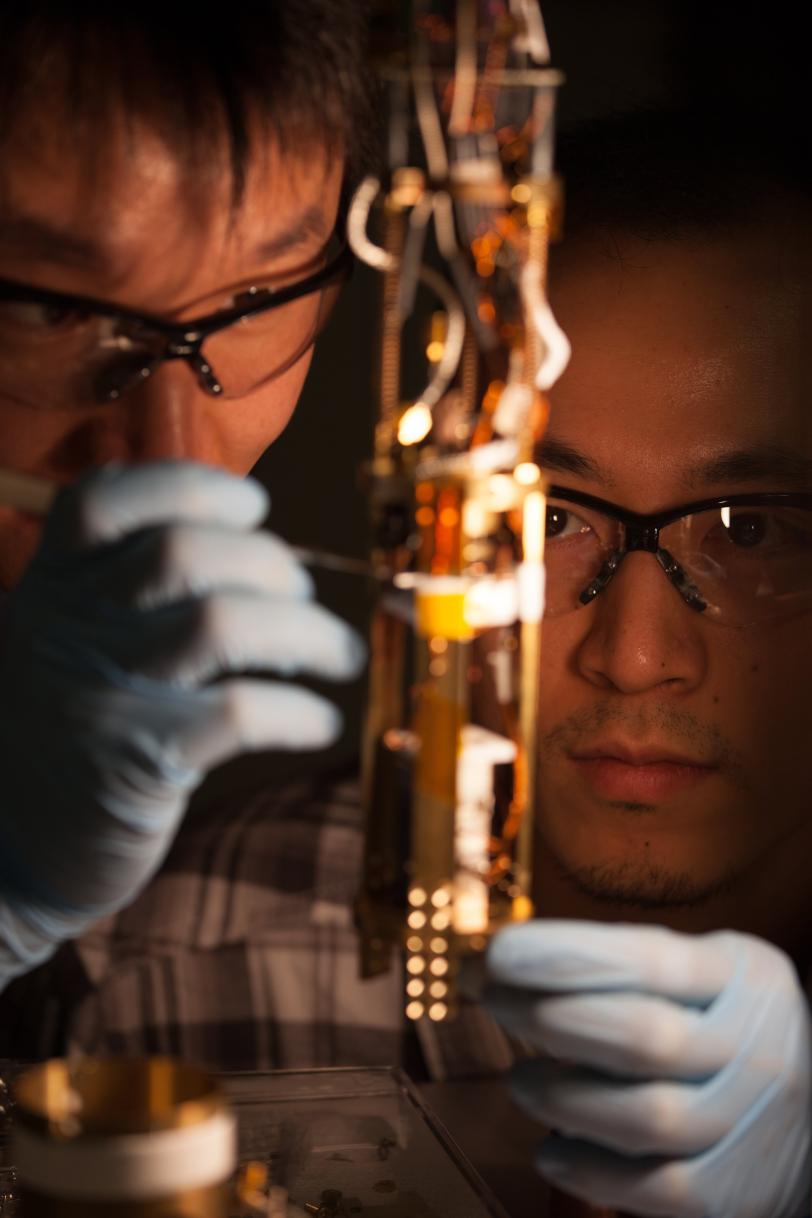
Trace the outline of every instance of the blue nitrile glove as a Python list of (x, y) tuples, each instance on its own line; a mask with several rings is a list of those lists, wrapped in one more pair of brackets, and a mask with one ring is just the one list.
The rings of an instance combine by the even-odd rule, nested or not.
[(555, 1133), (541, 1145), (537, 1166), (553, 1184), (587, 1201), (637, 1214), (675, 1218), (799, 1218), (810, 1213), (810, 1017), (792, 965), (781, 951), (754, 937), (727, 931), (693, 937), (654, 927), (563, 921), (536, 921), (509, 928), (497, 935), (489, 948), (487, 1006), (504, 1027), (527, 1040), (541, 1055), (516, 1067), (511, 1086), (518, 1103)]
[(340, 715), (328, 702), (301, 687), (258, 678), (213, 679), (242, 670), (263, 669), (286, 676), (304, 672), (340, 681), (357, 675), (364, 661), (364, 645), (350, 628), (312, 601), (312, 580), (280, 539), (254, 530), (268, 511), (267, 495), (258, 483), (190, 462), (172, 461), (132, 467), (105, 467), (59, 495), (45, 526), (42, 544), (19, 586), (9, 597), (0, 634), (0, 985), (48, 955), (57, 941), (79, 934), (90, 921), (124, 906), (155, 872), (171, 844), (191, 792), (212, 766), (246, 749), (309, 749), (328, 745), (340, 729)]

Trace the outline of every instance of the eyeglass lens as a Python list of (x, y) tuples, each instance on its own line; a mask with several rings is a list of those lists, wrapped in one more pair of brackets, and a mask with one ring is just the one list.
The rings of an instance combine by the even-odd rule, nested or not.
[[(753, 505), (709, 510), (688, 515), (661, 528), (659, 546), (673, 558), (707, 604), (706, 615), (730, 625), (744, 625), (788, 615), (812, 607), (812, 511), (797, 507)], [(609, 558), (625, 550), (625, 529), (621, 523), (597, 511), (560, 500), (548, 502), (545, 551), (547, 575), (546, 613), (550, 617), (568, 613), (582, 605), (581, 595), (604, 568)]]
[[(154, 369), (167, 354), (168, 344), (164, 334), (139, 323), (87, 311), (59, 309), (40, 302), (0, 300), (0, 395), (37, 406), (68, 409), (106, 402), (121, 395)], [(341, 282), (336, 282), (271, 309), (248, 316), (209, 336), (202, 344), (202, 354), (213, 369), (225, 397), (239, 397), (290, 368), (312, 344), (329, 317), (340, 290)]]

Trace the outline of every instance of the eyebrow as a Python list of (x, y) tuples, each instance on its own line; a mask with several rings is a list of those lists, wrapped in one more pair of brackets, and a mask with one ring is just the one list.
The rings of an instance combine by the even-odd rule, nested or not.
[(60, 229), (32, 216), (17, 215), (0, 217), (0, 249), (19, 255), (77, 268), (99, 270), (107, 268), (109, 260), (102, 245), (93, 240), (68, 231)]
[(572, 474), (599, 482), (608, 486), (614, 485), (614, 480), (604, 468), (598, 463), (568, 443), (551, 437), (542, 439), (539, 451), (539, 462), (545, 469)]
[[(34, 216), (18, 215), (0, 215), (0, 250), (35, 259), (79, 269), (109, 273), (113, 261), (110, 249), (98, 240), (60, 228)], [(314, 238), (324, 241), (329, 237), (325, 215), (318, 204), (311, 204), (284, 230), (260, 241), (253, 251), (253, 256), (263, 262), (270, 261), (288, 251), (296, 249)]]
[(769, 481), (801, 488), (809, 488), (812, 484), (812, 459), (792, 449), (770, 444), (735, 450), (721, 454), (703, 463), (691, 472), (687, 480), (691, 486), (714, 482), (741, 483), (753, 481)]
[[(756, 481), (773, 483), (781, 487), (804, 489), (812, 488), (812, 458), (784, 446), (766, 444), (728, 451), (702, 462), (687, 472), (683, 480), (688, 487), (695, 489), (714, 483), (733, 485)], [(539, 453), (540, 464), (548, 470), (573, 474), (611, 487), (615, 481), (600, 464), (567, 442), (550, 437), (542, 440)]]
[(330, 235), (324, 212), (321, 207), (314, 203), (307, 207), (286, 230), (260, 243), (255, 249), (255, 256), (264, 261), (269, 261), (290, 249), (298, 248), (314, 238), (325, 243)]

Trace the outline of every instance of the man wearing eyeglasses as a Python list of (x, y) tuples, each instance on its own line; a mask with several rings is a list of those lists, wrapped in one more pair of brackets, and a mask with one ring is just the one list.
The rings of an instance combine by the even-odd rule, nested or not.
[(187, 20), (182, 7), (118, 6), (101, 16), (95, 5), (3, 5), (0, 17), (0, 470), (34, 475), (64, 487), (45, 524), (13, 502), (0, 505), (0, 586), (11, 593), (4, 604), (0, 692), (0, 985), (29, 968), (139, 892), (167, 853), (195, 785), (216, 762), (249, 748), (317, 749), (335, 738), (341, 717), (328, 701), (292, 683), (232, 676), (249, 669), (289, 678), (304, 673), (341, 681), (359, 673), (365, 648), (349, 627), (314, 603), (311, 579), (281, 541), (257, 529), (268, 511), (266, 492), (245, 475), (287, 424), (307, 373), (314, 345), (349, 268), (338, 212), (359, 171), (370, 120), (358, 9), (344, 0), (295, 0), (291, 4), (243, 4), (222, 27)]
[(489, 952), (491, 1012), (539, 1053), (516, 1068), (513, 1094), (555, 1133), (539, 1151), (539, 1167), (552, 1182), (592, 1203), (642, 1215), (796, 1218), (810, 1213), (810, 1022), (804, 986), (812, 973), (812, 825), (809, 781), (812, 590), (812, 429), (807, 332), (812, 283), (808, 187), (793, 167), (798, 150), (784, 131), (752, 167), (761, 121), (743, 106), (740, 115), (702, 113), (703, 130), (687, 114), (607, 121), (598, 140), (586, 133), (576, 155), (602, 189), (579, 195), (578, 168), (570, 176), (573, 206), (567, 244), (558, 252), (552, 299), (575, 348), (572, 364), (557, 386), (542, 458), (551, 481), (545, 559), (547, 582), (540, 743), (537, 875), (538, 920), (497, 935)]

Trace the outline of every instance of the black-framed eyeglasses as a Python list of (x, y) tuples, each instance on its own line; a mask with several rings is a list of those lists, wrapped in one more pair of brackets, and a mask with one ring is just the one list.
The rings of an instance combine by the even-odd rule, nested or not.
[(812, 493), (771, 492), (723, 496), (687, 503), (653, 515), (639, 514), (592, 495), (554, 485), (548, 489), (545, 553), (547, 575), (546, 616), (556, 617), (593, 602), (612, 580), (627, 554), (637, 551), (652, 554), (673, 586), (689, 607), (722, 624), (742, 626), (771, 621), (812, 610)]
[(206, 393), (227, 398), (239, 398), (285, 372), (310, 348), (329, 317), (342, 286), (350, 274), (353, 258), (347, 244), (335, 235), (326, 251), (323, 266), (299, 281), (267, 286), (252, 286), (231, 296), (230, 304), (187, 319), (168, 320), (89, 297), (53, 291), (10, 280), (0, 280), (0, 396), (36, 406), (66, 409), (118, 400), (130, 388), (152, 375), (164, 361), (179, 359), (188, 362)]

